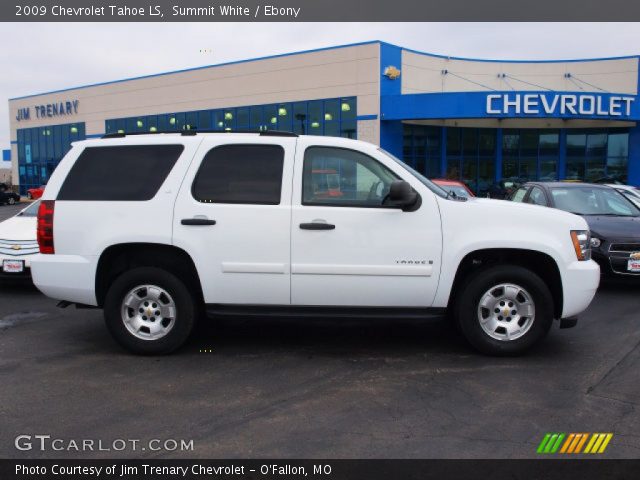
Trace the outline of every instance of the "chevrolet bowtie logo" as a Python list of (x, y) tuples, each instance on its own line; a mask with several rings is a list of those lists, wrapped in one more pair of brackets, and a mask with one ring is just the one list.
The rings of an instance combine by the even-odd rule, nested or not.
[(13, 245), (11, 248), (14, 250), (21, 250), (22, 247), (19, 245)]
[(400, 77), (401, 73), (399, 69), (394, 66), (387, 66), (384, 71), (384, 75), (388, 77), (389, 79), (394, 80)]
[(640, 260), (640, 252), (635, 252), (630, 254), (630, 258), (634, 260)]

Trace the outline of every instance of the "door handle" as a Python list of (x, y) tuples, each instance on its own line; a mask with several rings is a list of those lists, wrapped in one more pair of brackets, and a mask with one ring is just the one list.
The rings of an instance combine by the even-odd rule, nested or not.
[(204, 226), (215, 225), (217, 221), (204, 218), (189, 218), (187, 219), (182, 219), (181, 222), (182, 225), (195, 226)]
[(326, 223), (318, 222), (312, 222), (308, 223), (302, 223), (299, 225), (300, 229), (309, 230), (331, 230), (335, 229), (335, 225)]

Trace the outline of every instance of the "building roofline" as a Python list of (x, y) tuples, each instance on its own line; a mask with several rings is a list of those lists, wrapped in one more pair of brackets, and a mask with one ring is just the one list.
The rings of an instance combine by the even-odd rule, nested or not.
[(272, 55), (239, 60), (182, 69), (132, 77), (97, 83), (82, 85), (10, 98), (9, 101), (19, 100), (23, 99), (88, 88), (113, 84), (162, 76), (231, 65), (258, 61), (330, 50), (361, 46), (375, 44), (386, 45), (404, 50), (413, 53), (437, 58), (453, 60), (498, 63), (565, 63), (595, 61), (618, 60), (623, 59), (640, 58), (640, 55), (634, 55), (610, 57), (554, 60), (515, 60), (483, 59), (464, 57), (451, 56), (420, 51), (404, 47), (378, 40), (372, 40), (360, 42), (305, 50)]
[(381, 44), (385, 44), (394, 47), (413, 53), (438, 58), (454, 60), (480, 62), (503, 63), (569, 63), (578, 62), (601, 61), (627, 59), (640, 58), (640, 55), (632, 55), (608, 57), (583, 58), (577, 59), (539, 60), (522, 60), (500, 59), (485, 59), (466, 57), (461, 57), (438, 54), (416, 50), (381, 41), (380, 42)]
[(231, 65), (258, 61), (317, 52), (344, 48), (383, 43), (378, 40), (371, 40), (362, 42), (298, 51), (246, 59), (213, 64), (170, 71), (133, 77), (72, 87), (11, 98), (8, 101), (18, 100), (33, 97), (46, 95), (68, 91), (119, 83), (168, 75)]

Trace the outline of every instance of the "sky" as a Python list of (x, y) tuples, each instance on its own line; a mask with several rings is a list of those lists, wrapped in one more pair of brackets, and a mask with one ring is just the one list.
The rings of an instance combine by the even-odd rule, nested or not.
[(19, 24), (3, 23), (1, 27), (3, 41), (0, 46), (0, 149), (10, 148), (8, 104), (9, 98), (76, 86), (224, 62), (370, 40), (380, 40), (417, 50), (444, 55), (493, 59), (562, 59), (633, 55), (640, 54), (640, 23), (318, 23), (49, 23)]

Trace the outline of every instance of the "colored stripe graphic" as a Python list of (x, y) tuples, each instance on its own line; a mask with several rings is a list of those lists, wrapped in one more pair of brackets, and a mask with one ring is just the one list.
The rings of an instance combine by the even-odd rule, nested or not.
[(553, 454), (557, 453), (564, 454), (578, 454), (583, 453), (588, 454), (603, 453), (606, 449), (613, 436), (613, 433), (571, 433), (567, 434), (563, 433), (546, 433), (537, 449), (537, 453), (542, 454)]

